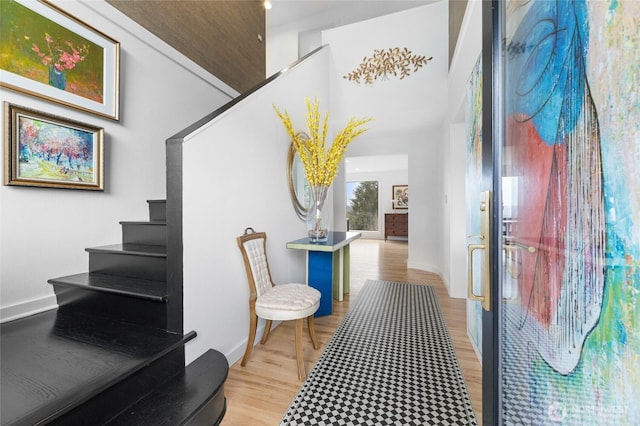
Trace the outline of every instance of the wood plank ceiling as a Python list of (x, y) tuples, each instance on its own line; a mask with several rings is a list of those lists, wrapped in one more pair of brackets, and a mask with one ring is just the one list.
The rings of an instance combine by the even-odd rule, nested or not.
[(217, 1), (198, 0), (190, 1), (168, 0), (159, 1), (147, 0), (105, 0), (111, 5), (240, 93), (248, 90), (265, 79), (265, 59), (266, 55), (265, 42), (265, 11), (261, 1), (235, 1), (231, 0)]

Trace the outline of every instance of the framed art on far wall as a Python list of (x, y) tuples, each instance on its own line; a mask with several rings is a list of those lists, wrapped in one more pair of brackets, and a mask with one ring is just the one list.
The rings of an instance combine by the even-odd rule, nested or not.
[(120, 44), (99, 31), (80, 21), (48, 2), (31, 0), (1, 0), (0, 5), (0, 86), (14, 90), (115, 120), (119, 118), (119, 66)]
[(104, 129), (6, 103), (4, 107), (5, 113), (4, 180), (5, 185), (32, 186), (103, 191), (104, 158), (103, 153)]
[(408, 185), (393, 185), (392, 187), (393, 197), (392, 201), (394, 209), (408, 209), (409, 198), (408, 193)]

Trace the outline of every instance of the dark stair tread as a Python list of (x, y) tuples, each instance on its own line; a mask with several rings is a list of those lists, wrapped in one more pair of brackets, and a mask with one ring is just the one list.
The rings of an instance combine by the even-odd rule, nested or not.
[(166, 253), (167, 251), (166, 246), (139, 244), (116, 244), (97, 247), (86, 248), (85, 250), (90, 253), (94, 252), (99, 253), (107, 253), (122, 254), (137, 255), (155, 257), (166, 257)]
[(47, 280), (51, 284), (80, 288), (84, 288), (105, 293), (112, 293), (145, 299), (153, 301), (162, 302), (167, 300), (166, 282), (99, 273), (100, 272), (86, 272)]
[(44, 424), (78, 406), (113, 385), (121, 381), (195, 337), (195, 331), (182, 335), (152, 328), (74, 313), (59, 309), (45, 312), (0, 325), (2, 369), (1, 377), (2, 389), (0, 425), (23, 424)]
[(111, 426), (122, 425), (165, 425), (170, 426), (188, 424), (200, 414), (209, 421), (205, 424), (212, 424), (211, 411), (216, 414), (216, 420), (221, 419), (225, 412), (226, 404), (223, 392), (223, 386), (226, 379), (229, 367), (226, 357), (218, 351), (210, 349), (190, 364), (178, 374), (158, 386), (150, 392), (141, 400), (107, 424)]

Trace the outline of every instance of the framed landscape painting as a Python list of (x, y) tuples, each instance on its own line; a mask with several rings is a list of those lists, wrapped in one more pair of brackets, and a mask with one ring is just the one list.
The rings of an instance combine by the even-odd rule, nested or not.
[(93, 28), (79, 21), (60, 9), (46, 2), (31, 0), (1, 0), (0, 5), (0, 86), (45, 99), (115, 120), (119, 119), (119, 43)]
[(10, 104), (4, 103), (5, 114), (4, 181), (5, 185), (37, 186), (74, 189), (103, 190), (103, 129)]

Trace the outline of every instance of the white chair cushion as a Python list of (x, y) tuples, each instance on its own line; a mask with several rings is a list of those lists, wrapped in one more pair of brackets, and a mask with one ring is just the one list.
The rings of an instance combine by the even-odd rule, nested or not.
[(273, 320), (287, 320), (304, 318), (316, 312), (319, 306), (321, 295), (319, 291), (304, 284), (280, 284), (273, 287), (256, 299), (255, 306), (256, 314), (262, 318)]

